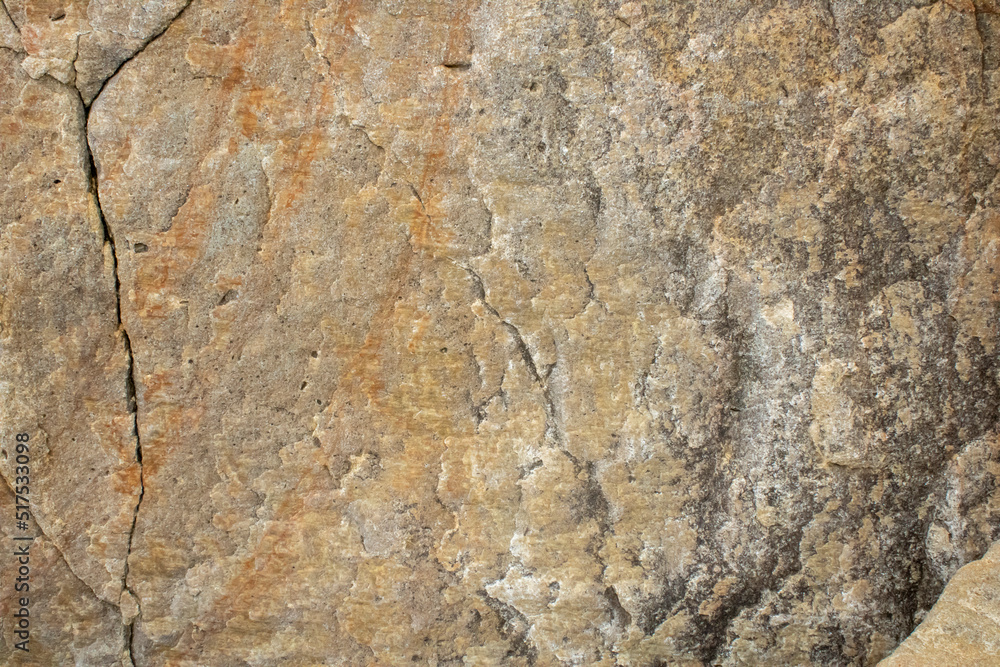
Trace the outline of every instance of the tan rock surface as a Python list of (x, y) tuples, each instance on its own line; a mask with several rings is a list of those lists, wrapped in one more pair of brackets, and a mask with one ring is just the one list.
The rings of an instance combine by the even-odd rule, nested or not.
[(44, 590), (76, 590), (84, 605), (70, 610), (40, 598), (47, 656), (35, 664), (110, 664), (108, 654), (138, 665), (875, 665), (908, 635), (954, 573), (1000, 537), (998, 324), (1000, 320), (1000, 9), (988, 1), (553, 3), (534, 0), (331, 2), (327, 0), (41, 3), (6, 1), (12, 24), (0, 20), (4, 187), (2, 207), (4, 447), (21, 430), (43, 445), (31, 498), (43, 546), (64, 556), (37, 571)]
[(87, 104), (95, 97), (103, 84), (120, 66), (156, 36), (162, 33), (173, 19), (189, 4), (191, 0), (4, 0), (4, 9), (19, 31), (21, 47), (27, 53), (20, 67), (34, 79), (48, 75), (63, 83), (76, 86)]
[(939, 599), (920, 625), (889, 658), (879, 663), (880, 667), (964, 667), (968, 665), (1000, 665), (1000, 543), (996, 543), (983, 558), (963, 566), (947, 585)]
[[(123, 591), (129, 541), (140, 492), (133, 411), (129, 404), (129, 354), (118, 322), (113, 255), (96, 204), (84, 131), (84, 111), (77, 94), (49, 77), (34, 82), (21, 68), (25, 55), (0, 48), (0, 163), (5, 178), (0, 182), (0, 209), (3, 215), (0, 254), (0, 423), (3, 427), (0, 468), (8, 494), (27, 483), (34, 522), (45, 537), (35, 545), (36, 555), (48, 562), (37, 613), (44, 632), (54, 640), (41, 652), (54, 660), (37, 664), (68, 664), (55, 656), (74, 656), (88, 662), (95, 656), (120, 655), (126, 636), (118, 608)], [(13, 543), (5, 540), (0, 565), (5, 613), (15, 599)], [(16, 468), (15, 437), (20, 431), (30, 435), (28, 474)], [(81, 635), (65, 634), (64, 613), (89, 608)], [(4, 499), (2, 529), (7, 535), (28, 534), (15, 529), (13, 496)], [(0, 646), (0, 657), (10, 660), (10, 615), (3, 613), (4, 645)], [(57, 595), (80, 598), (67, 608)]]

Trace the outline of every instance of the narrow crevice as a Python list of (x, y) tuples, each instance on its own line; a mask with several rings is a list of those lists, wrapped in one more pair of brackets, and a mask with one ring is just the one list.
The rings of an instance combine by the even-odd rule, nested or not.
[(187, 10), (192, 4), (194, 0), (188, 0), (185, 4), (172, 19), (170, 19), (162, 29), (152, 35), (131, 55), (120, 63), (113, 72), (102, 82), (100, 87), (89, 104), (84, 101), (89, 117), (89, 110), (100, 97), (109, 83), (114, 79), (123, 68), (127, 64), (133, 60), (142, 53), (155, 41), (169, 29)]
[(8, 8), (7, 8), (5, 0), (0, 0), (0, 6), (2, 8), (8, 19), (20, 36), (21, 32), (21, 29), (14, 20)]
[(324, 61), (328, 68), (332, 68), (331, 60), (322, 52), (320, 48), (314, 32), (312, 22), (308, 19), (304, 19), (304, 22), (311, 45), (315, 50), (318, 56)]
[(830, 17), (831, 23), (831, 27), (834, 33), (835, 39), (839, 44), (839, 29), (835, 12), (833, 6), (833, 0), (824, 0), (825, 8)]
[[(132, 418), (132, 432), (135, 439), (135, 458), (139, 468), (139, 489), (128, 537), (124, 564), (121, 581), (122, 595), (129, 594), (138, 606), (138, 598), (128, 585), (129, 563), (133, 545), (139, 512), (145, 493), (142, 446), (139, 427), (134, 355), (130, 337), (122, 319), (120, 271), (114, 235), (104, 215), (100, 200), (97, 168), (89, 141), (89, 110), (84, 104), (83, 147), (86, 155), (90, 192), (104, 236), (104, 241), (110, 252), (114, 277), (115, 301), (115, 317), (124, 346), (127, 367), (125, 381), (125, 389), (127, 406)], [(135, 619), (142, 615), (139, 607), (139, 613), (129, 621), (125, 628), (125, 635), (127, 655), (134, 666), (133, 643)], [(80, 95), (81, 105), (85, 101)]]
[[(103, 604), (110, 604), (100, 596), (95, 588), (81, 577), (74, 569), (59, 543), (49, 535), (39, 522), (37, 518), (38, 514), (33, 512), (34, 519), (34, 523), (38, 530), (39, 534), (37, 537), (44, 537), (53, 548), (66, 566), (71, 575), (81, 583), (85, 587), (93, 593), (97, 601)], [(15, 489), (5, 475), (0, 475), (0, 477), (12, 495), (16, 495)]]
[(584, 265), (583, 270), (584, 275), (586, 283), (588, 287), (588, 301), (592, 302), (596, 302), (600, 303), (596, 296), (596, 289), (594, 284), (589, 275), (589, 273), (586, 265)]
[(134, 621), (126, 625), (125, 642), (126, 644), (127, 658), (132, 667), (136, 667), (133, 648), (134, 636)]
[(583, 272), (588, 289), (587, 296), (587, 303), (580, 312), (569, 319), (574, 319), (585, 312), (590, 303), (595, 303), (601, 307), (606, 313), (611, 314), (611, 310), (607, 303), (606, 303), (599, 298), (596, 293), (596, 288), (591, 278), (586, 264), (583, 265)]
[(500, 379), (499, 387), (495, 392), (478, 403), (473, 403), (473, 414), (476, 424), (476, 431), (478, 434), (480, 425), (487, 419), (487, 410), (490, 404), (496, 399), (500, 399), (506, 407), (507, 402), (506, 393), (503, 387), (503, 383), (505, 379), (505, 370)]
[(424, 203), (418, 191), (414, 185), (409, 183), (407, 184), (413, 195), (417, 200), (420, 204), (425, 216), (430, 217), (427, 213), (425, 208)]
[(558, 445), (562, 444), (563, 440), (559, 431), (555, 406), (551, 393), (548, 381), (555, 364), (546, 369), (544, 376), (540, 373), (532, 355), (519, 329), (512, 323), (502, 317), (499, 313), (487, 300), (484, 283), (478, 273), (466, 265), (457, 264), (470, 275), (476, 288), (478, 299), (491, 314), (496, 317), (513, 338), (515, 346), (520, 354), (532, 379), (540, 388), (544, 401), (544, 408), (546, 415), (546, 426), (545, 433), (546, 437)]

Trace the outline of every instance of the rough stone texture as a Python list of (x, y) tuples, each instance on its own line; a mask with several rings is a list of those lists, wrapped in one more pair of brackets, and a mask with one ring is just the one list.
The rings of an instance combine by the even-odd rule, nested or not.
[(87, 104), (96, 96), (105, 80), (154, 37), (163, 32), (172, 20), (189, 4), (191, 0), (3, 0), (6, 13), (19, 30), (23, 49), (27, 54), (20, 66), (33, 78), (38, 79), (47, 74), (61, 82), (76, 85)]
[(985, 557), (962, 567), (945, 588), (940, 598), (920, 625), (889, 658), (880, 663), (880, 667), (964, 667), (968, 665), (991, 665), (1000, 661), (1000, 541), (990, 549)]
[[(988, 0), (594, 2), (283, 0), (60, 4), (58, 21), (46, 4), (6, 1), (13, 23), (0, 28), (3, 96), (3, 367), (5, 447), (17, 426), (45, 444), (33, 497), (41, 541), (64, 555), (39, 574), (46, 588), (85, 598), (45, 640), (52, 655), (98, 665), (114, 654), (137, 665), (876, 665), (913, 630), (955, 572), (1000, 538), (999, 329), (1000, 317), (1000, 9)], [(82, 61), (85, 38), (100, 54)]]
[[(120, 655), (126, 638), (118, 609), (123, 590), (130, 531), (139, 497), (140, 468), (136, 460), (133, 413), (128, 404), (128, 356), (118, 324), (113, 253), (106, 241), (92, 186), (82, 107), (77, 93), (49, 77), (34, 81), (21, 69), (25, 55), (0, 48), (0, 212), (0, 420), (4, 450), (0, 466), (6, 484), (0, 523), (5, 534), (26, 534), (15, 530), (12, 488), (21, 485), (13, 456), (16, 432), (30, 433), (31, 464), (30, 485), (34, 522), (46, 537), (35, 544), (35, 555), (47, 564), (36, 606), (40, 635), (50, 638), (38, 652), (53, 659), (37, 664), (102, 664), (98, 656)], [(4, 540), (1, 559), (4, 642), (0, 647), (0, 660), (10, 660), (10, 617), (16, 564), (11, 541)], [(81, 614), (86, 624), (79, 634), (66, 634), (66, 616)]]

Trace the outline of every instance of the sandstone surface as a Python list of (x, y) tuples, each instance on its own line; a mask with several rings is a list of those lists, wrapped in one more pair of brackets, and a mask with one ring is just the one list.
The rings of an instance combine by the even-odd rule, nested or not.
[(0, 380), (3, 452), (0, 528), (6, 546), (17, 535), (15, 433), (30, 434), (34, 630), (30, 656), (14, 647), (15, 559), (0, 557), (0, 660), (10, 664), (252, 667), (278, 665), (876, 665), (923, 623), (895, 660), (925, 649), (946, 614), (930, 610), (951, 577), (1000, 538), (1000, 6), (991, 0), (721, 0), (552, 2), (544, 0), (162, 0), (6, 0), (0, 22)]

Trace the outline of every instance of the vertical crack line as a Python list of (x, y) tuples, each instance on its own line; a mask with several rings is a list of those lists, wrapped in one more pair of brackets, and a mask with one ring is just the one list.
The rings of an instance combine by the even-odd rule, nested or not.
[(14, 27), (16, 31), (20, 34), (21, 32), (20, 28), (14, 20), (6, 4), (5, 0), (0, 0), (0, 6), (3, 10), (10, 22)]
[[(603, 308), (606, 313), (610, 314), (611, 310), (607, 303), (603, 302), (596, 294), (596, 288), (589, 275), (589, 272), (586, 264), (584, 264), (583, 271), (586, 283), (588, 287), (588, 292), (587, 296), (588, 300), (588, 305), (592, 302), (597, 304)], [(578, 315), (586, 311), (587, 307), (586, 304), (582, 310)]]
[(824, 0), (823, 5), (824, 3), (825, 8), (831, 19), (831, 27), (834, 33), (835, 38), (839, 44), (839, 29), (835, 12), (833, 6), (833, 0)]
[(500, 316), (499, 312), (488, 302), (483, 281), (476, 271), (466, 265), (455, 263), (469, 274), (476, 288), (476, 296), (490, 314), (498, 319), (514, 340), (515, 346), (520, 354), (532, 380), (539, 386), (542, 394), (546, 419), (545, 436), (557, 445), (562, 445), (563, 439), (559, 430), (556, 412), (548, 381), (553, 367), (549, 367), (544, 376), (540, 373), (528, 347), (519, 330), (514, 324)]
[(130, 337), (122, 319), (121, 294), (121, 284), (115, 239), (112, 231), (103, 213), (99, 192), (98, 173), (92, 150), (89, 143), (89, 112), (79, 91), (78, 95), (83, 109), (83, 145), (86, 157), (89, 180), (89, 190), (93, 199), (104, 237), (104, 242), (110, 250), (114, 278), (115, 300), (115, 315), (119, 331), (122, 335), (127, 365), (125, 383), (127, 408), (132, 416), (132, 432), (135, 439), (135, 458), (139, 468), (139, 492), (133, 511), (133, 515), (128, 537), (125, 559), (121, 581), (122, 595), (129, 593), (139, 612), (130, 619), (125, 628), (125, 636), (127, 655), (134, 666), (133, 645), (135, 619), (142, 615), (138, 597), (133, 593), (128, 583), (129, 563), (133, 545), (139, 512), (145, 493), (142, 447), (138, 422), (138, 412), (136, 388), (134, 355)]

